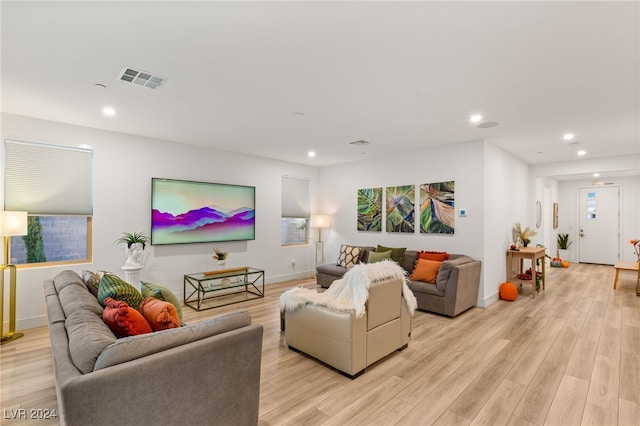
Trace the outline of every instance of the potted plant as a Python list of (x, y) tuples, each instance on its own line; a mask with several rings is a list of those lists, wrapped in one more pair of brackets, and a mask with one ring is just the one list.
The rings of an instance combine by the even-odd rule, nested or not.
[(131, 233), (124, 232), (121, 237), (116, 240), (115, 244), (122, 243), (127, 244), (127, 248), (131, 248), (132, 244), (141, 244), (143, 250), (149, 241), (149, 237), (143, 232), (139, 232)]
[(560, 259), (566, 260), (567, 254), (567, 250), (572, 243), (569, 239), (569, 233), (559, 233), (557, 236), (557, 257), (562, 258)]
[(531, 237), (536, 236), (537, 232), (528, 227), (522, 229), (520, 222), (516, 222), (513, 229), (514, 238), (516, 237), (521, 240), (524, 247), (527, 247)]
[(144, 250), (146, 245), (149, 241), (149, 237), (143, 232), (138, 232), (130, 233), (124, 232), (121, 237), (114, 242), (117, 244), (121, 243), (126, 244), (125, 251), (127, 255), (127, 259), (124, 266), (134, 268), (140, 268), (143, 266), (142, 261), (142, 253)]
[(227, 257), (228, 257), (228, 253), (216, 248), (213, 249), (214, 253), (213, 258), (218, 261), (218, 265), (223, 266), (225, 266)]

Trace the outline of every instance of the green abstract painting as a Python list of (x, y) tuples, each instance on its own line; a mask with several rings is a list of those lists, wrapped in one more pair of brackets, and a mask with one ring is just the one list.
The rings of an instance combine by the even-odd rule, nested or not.
[(454, 234), (455, 226), (455, 181), (447, 181), (420, 185), (420, 233)]
[(365, 189), (359, 189), (357, 195), (358, 210), (357, 223), (357, 227), (358, 231), (381, 232), (382, 228), (382, 188), (369, 188)]
[(405, 185), (407, 186), (388, 187), (386, 190), (386, 232), (412, 233), (415, 231), (414, 219), (415, 199), (415, 185)]

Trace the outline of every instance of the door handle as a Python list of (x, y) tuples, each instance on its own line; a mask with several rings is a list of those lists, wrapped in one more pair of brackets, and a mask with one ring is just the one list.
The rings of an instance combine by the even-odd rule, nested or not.
[(584, 237), (585, 235), (583, 229), (580, 229), (580, 237)]

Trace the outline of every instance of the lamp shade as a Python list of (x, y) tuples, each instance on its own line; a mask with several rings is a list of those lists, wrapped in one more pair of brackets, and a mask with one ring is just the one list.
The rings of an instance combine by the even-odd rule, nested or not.
[(5, 237), (27, 235), (28, 231), (28, 226), (27, 211), (2, 211), (0, 214), (0, 235)]
[(311, 227), (314, 228), (329, 228), (330, 226), (330, 217), (326, 215), (312, 215), (311, 218)]

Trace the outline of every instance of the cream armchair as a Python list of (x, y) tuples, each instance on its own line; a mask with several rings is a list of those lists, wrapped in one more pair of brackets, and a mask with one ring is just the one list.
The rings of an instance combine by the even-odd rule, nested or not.
[(404, 349), (409, 343), (411, 332), (411, 315), (415, 309), (415, 299), (408, 288), (404, 292), (410, 300), (408, 305), (403, 296), (403, 277), (394, 277), (372, 282), (369, 287), (364, 313), (359, 316), (357, 310), (353, 309), (342, 311), (312, 303), (303, 305), (296, 309), (284, 311), (284, 326), (286, 343), (290, 348), (307, 354), (339, 370), (352, 378), (362, 373), (364, 369), (394, 351)]

